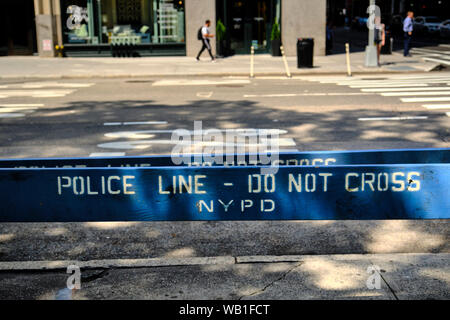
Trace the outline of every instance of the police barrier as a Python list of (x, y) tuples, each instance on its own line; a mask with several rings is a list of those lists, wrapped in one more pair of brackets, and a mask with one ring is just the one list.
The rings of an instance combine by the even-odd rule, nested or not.
[(450, 164), (403, 164), (377, 165), (308, 166), (281, 166), (276, 174), (261, 174), (260, 166), (238, 167), (200, 167), (120, 168), (90, 168), (0, 169), (0, 222), (106, 221), (264, 220), (345, 219), (450, 219)]
[(161, 167), (178, 165), (173, 161), (175, 158), (180, 165), (191, 166), (241, 166), (266, 165), (270, 162), (274, 165), (281, 165), (298, 166), (311, 165), (315, 166), (326, 165), (380, 164), (392, 164), (439, 163), (450, 163), (450, 149), (407, 149), (403, 150), (373, 150), (351, 151), (323, 151), (287, 153), (271, 154), (248, 154), (207, 156), (202, 154), (172, 157), (168, 156), (152, 156), (96, 158), (64, 158), (42, 159), (12, 159), (0, 160), (0, 168), (22, 168), (89, 167)]

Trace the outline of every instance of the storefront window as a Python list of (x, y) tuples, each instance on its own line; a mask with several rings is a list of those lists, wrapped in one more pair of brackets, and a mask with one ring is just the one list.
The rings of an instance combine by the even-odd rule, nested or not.
[(96, 28), (94, 18), (95, 11), (94, 0), (63, 0), (61, 3), (61, 8), (64, 42), (67, 43), (90, 44), (94, 44), (98, 43), (98, 32), (96, 32)]
[(90, 44), (122, 42), (137, 44), (164, 43), (185, 43), (185, 23), (184, 0), (62, 0), (61, 3), (64, 34), (64, 43)]

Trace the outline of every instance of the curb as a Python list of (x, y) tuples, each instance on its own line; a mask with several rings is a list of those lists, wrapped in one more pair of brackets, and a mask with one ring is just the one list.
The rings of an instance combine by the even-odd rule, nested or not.
[(325, 255), (296, 255), (274, 256), (244, 256), (234, 257), (230, 256), (212, 257), (163, 258), (135, 259), (115, 259), (97, 260), (81, 261), (69, 260), (65, 261), (61, 260), (57, 261), (20, 261), (0, 262), (0, 272), (23, 271), (47, 271), (66, 270), (69, 265), (75, 265), (82, 269), (137, 268), (170, 267), (191, 266), (200, 265), (204, 266), (209, 265), (230, 265), (241, 264), (264, 263), (293, 263), (307, 261), (313, 261), (323, 259), (331, 259), (335, 261), (366, 260), (391, 257), (422, 257), (441, 256), (450, 260), (450, 253), (390, 253), (388, 254), (347, 254)]
[[(0, 80), (45, 79), (88, 79), (92, 78), (105, 79), (128, 78), (141, 78), (158, 77), (175, 78), (198, 77), (230, 77), (234, 76), (243, 77), (249, 77), (249, 72), (223, 72), (221, 73), (197, 73), (175, 74), (112, 74), (108, 75), (94, 74), (66, 75), (14, 75), (0, 76)], [(440, 64), (436, 64), (423, 70), (392, 70), (376, 69), (368, 71), (352, 71), (352, 75), (362, 75), (385, 74), (401, 74), (424, 73), (431, 72), (439, 67)], [(308, 72), (291, 71), (291, 76), (334, 76), (338, 75), (343, 76), (347, 75), (346, 71), (338, 72), (329, 71), (319, 72)], [(271, 76), (278, 77), (287, 77), (284, 72), (256, 72), (254, 78)]]

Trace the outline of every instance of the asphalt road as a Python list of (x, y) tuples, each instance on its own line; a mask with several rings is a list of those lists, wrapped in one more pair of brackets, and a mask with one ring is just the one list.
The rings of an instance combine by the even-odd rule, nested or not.
[[(0, 93), (7, 91), (0, 102), (12, 111), (0, 113), (0, 156), (4, 158), (88, 156), (93, 153), (118, 152), (128, 155), (169, 154), (173, 146), (163, 141), (170, 139), (172, 129), (194, 129), (194, 121), (203, 121), (203, 129), (266, 128), (282, 130), (280, 138), (292, 138), (296, 144), (288, 149), (314, 150), (443, 147), (449, 146), (449, 120), (444, 109), (428, 110), (422, 107), (423, 103), (401, 103), (398, 97), (385, 97), (373, 93), (334, 84), (322, 84), (315, 81), (276, 79), (216, 79), (188, 79), (183, 86), (175, 85), (179, 79), (172, 79), (168, 82), (160, 82), (165, 79), (124, 79), (65, 81), (54, 83), (39, 82), (40, 88), (23, 88), (24, 83), (1, 81), (0, 86), (6, 86)], [(118, 133), (143, 130), (166, 130), (162, 133), (149, 131), (151, 138), (142, 135), (139, 140), (152, 142), (139, 143), (137, 147), (126, 145), (122, 148), (110, 143), (130, 140), (130, 136), (124, 136)], [(394, 117), (427, 115), (427, 119), (400, 121), (358, 121), (359, 118)], [(214, 83), (207, 85), (192, 85), (196, 81)], [(35, 92), (33, 97), (23, 97), (31, 91)], [(133, 124), (144, 121), (157, 122), (148, 124)], [(80, 88), (76, 84), (89, 85)], [(443, 83), (432, 86), (447, 86)], [(123, 122), (133, 122), (127, 126)]]
[[(446, 101), (450, 73), (408, 74), (398, 81), (393, 75), (352, 78), (358, 88), (350, 88), (345, 77), (261, 78), (191, 78), (187, 79), (171, 78), (98, 79), (45, 81), (0, 81), (0, 158), (55, 157), (170, 154), (173, 146), (169, 139), (174, 129), (194, 130), (194, 121), (202, 121), (203, 129), (279, 129), (283, 150), (341, 150), (450, 147), (450, 99)], [(450, 253), (448, 221), (294, 221), (289, 222), (210, 222), (104, 223), (0, 224), (0, 261), (9, 261), (120, 259), (125, 258), (168, 258), (265, 255), (400, 253)], [(405, 89), (404, 96), (382, 96), (396, 87)], [(432, 101), (405, 101), (418, 98), (440, 98)], [(412, 90), (425, 88), (423, 96)], [(103, 297), (93, 293), (88, 297)], [(7, 283), (14, 289), (14, 282)]]

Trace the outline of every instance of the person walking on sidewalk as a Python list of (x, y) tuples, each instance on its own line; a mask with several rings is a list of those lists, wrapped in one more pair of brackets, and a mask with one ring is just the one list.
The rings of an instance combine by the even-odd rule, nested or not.
[(412, 11), (408, 11), (407, 16), (404, 21), (403, 23), (404, 39), (404, 56), (407, 57), (411, 57), (410, 52), (409, 54), (410, 49), (410, 45), (412, 36), (413, 28), (413, 20), (414, 14)]
[(196, 58), (197, 61), (200, 61), (200, 56), (203, 52), (206, 48), (212, 60), (212, 62), (215, 62), (215, 59), (212, 53), (210, 42), (210, 38), (214, 38), (214, 35), (210, 33), (210, 29), (209, 28), (211, 24), (210, 20), (206, 20), (205, 24), (199, 31), (198, 37), (202, 42), (202, 47), (198, 54)]

